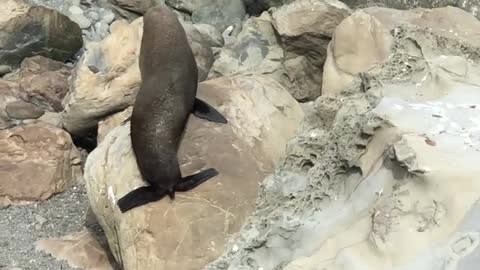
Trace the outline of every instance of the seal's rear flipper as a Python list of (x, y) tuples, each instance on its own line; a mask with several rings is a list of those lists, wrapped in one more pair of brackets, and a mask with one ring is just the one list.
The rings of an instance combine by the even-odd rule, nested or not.
[(214, 108), (205, 102), (197, 98), (195, 98), (193, 113), (196, 116), (203, 119), (213, 122), (226, 124), (228, 122), (227, 119)]
[(121, 212), (124, 213), (129, 210), (161, 199), (168, 194), (163, 190), (156, 189), (150, 186), (145, 186), (136, 189), (130, 192), (123, 197), (118, 200), (117, 204)]
[(209, 168), (198, 173), (184, 177), (174, 186), (175, 190), (181, 192), (188, 191), (192, 189), (211, 178), (219, 174), (217, 170), (213, 168)]

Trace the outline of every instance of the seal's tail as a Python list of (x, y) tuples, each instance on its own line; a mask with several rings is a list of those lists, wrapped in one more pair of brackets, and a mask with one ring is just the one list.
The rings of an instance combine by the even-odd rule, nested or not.
[(157, 201), (161, 199), (168, 194), (166, 191), (157, 189), (151, 186), (145, 186), (136, 189), (130, 192), (123, 197), (118, 200), (117, 204), (121, 212), (124, 213), (129, 210), (146, 204), (152, 202)]
[(182, 178), (181, 181), (174, 186), (175, 190), (175, 191), (182, 192), (190, 190), (201, 184), (211, 178), (219, 174), (217, 170), (213, 168), (209, 168), (209, 169), (204, 170), (192, 175), (187, 176)]
[(153, 202), (157, 201), (161, 199), (167, 195), (173, 200), (175, 191), (182, 192), (188, 191), (192, 189), (211, 178), (219, 174), (217, 170), (213, 168), (209, 168), (195, 174), (184, 177), (174, 186), (174, 191), (170, 191), (156, 188), (151, 186), (146, 186), (138, 188), (130, 192), (123, 197), (118, 200), (117, 204), (121, 212), (123, 213), (134, 208)]

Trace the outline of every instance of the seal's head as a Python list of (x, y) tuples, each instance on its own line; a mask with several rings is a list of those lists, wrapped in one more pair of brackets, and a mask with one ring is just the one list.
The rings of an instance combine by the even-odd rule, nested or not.
[(143, 18), (143, 33), (140, 54), (140, 69), (150, 70), (154, 70), (165, 63), (169, 63), (171, 69), (175, 69), (175, 63), (180, 59), (187, 59), (195, 61), (192, 50), (191, 49), (184, 29), (177, 17), (177, 15), (166, 6), (159, 5), (149, 9), (145, 14)]

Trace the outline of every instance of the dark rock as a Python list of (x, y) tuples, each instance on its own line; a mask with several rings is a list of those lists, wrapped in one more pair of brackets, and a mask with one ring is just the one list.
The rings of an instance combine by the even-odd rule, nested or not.
[(258, 15), (272, 7), (278, 7), (292, 2), (295, 0), (243, 0), (244, 3), (246, 7), (247, 13), (253, 15)]
[(40, 55), (63, 62), (70, 58), (73, 55), (83, 46), (83, 41), (80, 27), (66, 16), (54, 10), (41, 6), (29, 6), (25, 0), (13, 0), (11, 1), (0, 1), (0, 9), (8, 15), (0, 19), (0, 63), (14, 67), (18, 66), (24, 58), (36, 55)]

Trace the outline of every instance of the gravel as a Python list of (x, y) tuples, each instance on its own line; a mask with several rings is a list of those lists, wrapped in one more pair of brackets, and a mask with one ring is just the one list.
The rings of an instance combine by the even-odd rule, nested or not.
[(54, 270), (59, 269), (66, 270), (75, 269), (68, 266), (65, 261), (58, 261), (49, 255), (35, 250), (35, 242), (40, 239), (54, 237), (61, 237), (71, 233), (81, 231), (85, 226), (85, 218), (88, 207), (88, 199), (86, 193), (85, 186), (81, 184), (71, 188), (65, 192), (57, 195), (44, 202), (21, 206), (13, 206), (0, 210), (0, 269), (4, 270), (17, 269), (27, 270), (31, 269), (40, 270)]

